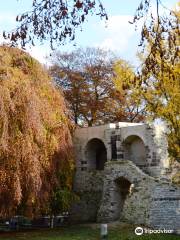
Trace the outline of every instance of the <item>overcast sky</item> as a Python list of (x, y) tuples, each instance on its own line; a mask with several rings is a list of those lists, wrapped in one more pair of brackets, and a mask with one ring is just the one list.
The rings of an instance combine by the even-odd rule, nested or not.
[[(78, 31), (76, 37), (76, 41), (72, 43), (68, 43), (64, 46), (57, 47), (59, 48), (57, 49), (63, 51), (68, 50), (72, 50), (76, 47), (96, 46), (101, 47), (112, 50), (121, 57), (127, 60), (132, 63), (136, 64), (137, 62), (136, 57), (137, 47), (140, 37), (140, 31), (135, 31), (133, 26), (127, 22), (132, 19), (140, 0), (102, 0), (106, 8), (108, 13), (109, 19), (107, 23), (101, 20), (97, 16), (91, 17), (89, 15), (88, 22), (83, 25), (83, 31)], [(31, 9), (32, 0), (6, 0), (1, 3), (0, 14), (0, 40), (2, 43), (2, 30), (9, 30), (13, 29), (16, 25), (15, 17), (18, 14)], [(37, 46), (29, 50), (30, 54), (36, 58), (43, 63), (47, 63), (45, 56), (49, 55), (51, 51), (47, 42), (42, 45), (38, 44)], [(173, 8), (178, 0), (163, 0), (164, 5), (165, 5), (169, 8)]]

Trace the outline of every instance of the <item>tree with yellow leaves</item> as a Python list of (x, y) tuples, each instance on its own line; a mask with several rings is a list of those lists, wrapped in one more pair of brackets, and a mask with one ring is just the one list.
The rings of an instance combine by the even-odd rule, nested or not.
[(127, 120), (131, 122), (136, 121), (134, 122), (144, 121), (147, 114), (145, 110), (145, 108), (142, 103), (142, 99), (136, 96), (136, 91), (137, 90), (132, 88), (132, 84), (134, 83), (135, 75), (136, 77), (135, 72), (132, 65), (126, 61), (121, 59), (121, 60), (116, 61), (114, 65), (114, 76), (113, 81), (118, 92), (121, 93), (122, 98), (124, 99), (124, 103), (123, 108), (126, 113), (127, 119)]
[(53, 64), (51, 67), (50, 71), (56, 83), (63, 91), (73, 117), (75, 124), (78, 124), (82, 126), (86, 125), (90, 126), (119, 121), (138, 122), (143, 120), (144, 112), (139, 107), (140, 105), (132, 99), (130, 91), (121, 87), (120, 84), (124, 81), (128, 81), (135, 75), (129, 63), (121, 59), (117, 61), (113, 53), (99, 48), (79, 48), (69, 53), (56, 52), (52, 57)]
[(132, 86), (136, 88), (136, 97), (144, 100), (144, 104), (146, 105), (146, 110), (152, 115), (153, 119), (160, 119), (166, 123), (168, 129), (169, 149), (170, 154), (177, 159), (180, 160), (180, 86), (180, 61), (179, 63), (180, 55), (179, 49), (180, 39), (180, 31), (179, 26), (180, 20), (179, 3), (176, 10), (170, 12), (169, 17), (159, 18), (156, 19), (149, 30), (145, 28), (144, 29), (143, 37), (146, 44), (146, 51), (143, 57), (142, 66), (138, 73)]

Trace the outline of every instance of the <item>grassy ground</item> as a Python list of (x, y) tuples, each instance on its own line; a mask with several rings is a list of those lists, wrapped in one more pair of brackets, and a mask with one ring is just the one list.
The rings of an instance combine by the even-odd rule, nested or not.
[[(50, 230), (46, 229), (38, 231), (30, 231), (15, 233), (1, 233), (0, 236), (0, 240), (100, 240), (99, 232), (99, 226), (97, 225), (76, 225), (78, 226), (67, 227), (56, 229)], [(155, 240), (153, 239), (162, 240), (171, 240), (180, 239), (180, 237), (178, 236), (167, 234), (147, 234), (140, 236), (136, 236), (134, 232), (134, 227), (132, 226), (122, 224), (120, 225), (111, 226), (110, 225), (109, 230), (108, 240), (134, 240), (138, 239), (147, 240)]]

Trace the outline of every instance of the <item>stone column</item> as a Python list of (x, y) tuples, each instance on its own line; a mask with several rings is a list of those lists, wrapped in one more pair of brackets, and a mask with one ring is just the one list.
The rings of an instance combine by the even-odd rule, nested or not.
[(124, 149), (122, 144), (121, 137), (122, 136), (118, 135), (116, 137), (116, 143), (117, 157), (118, 160), (124, 159)]
[(113, 160), (117, 160), (117, 148), (116, 143), (117, 135), (112, 135), (111, 138), (111, 159)]

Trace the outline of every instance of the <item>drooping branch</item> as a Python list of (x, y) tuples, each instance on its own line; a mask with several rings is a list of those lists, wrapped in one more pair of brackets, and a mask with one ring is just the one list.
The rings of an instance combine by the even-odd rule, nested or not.
[(52, 49), (54, 46), (60, 44), (64, 44), (67, 40), (71, 41), (75, 39), (76, 31), (77, 28), (81, 27), (83, 23), (87, 20), (87, 16), (93, 14), (99, 15), (101, 19), (102, 18), (107, 19), (107, 14), (100, 0), (82, 0), (84, 1), (77, 0), (73, 0), (69, 1), (65, 0), (34, 0), (32, 6), (32, 11), (26, 12), (16, 17), (16, 20), (20, 25), (10, 33), (4, 31), (3, 35), (5, 39), (10, 39), (13, 46), (19, 44), (24, 48), (28, 44), (35, 45), (35, 39), (39, 39), (41, 41), (48, 40)]
[[(32, 10), (28, 12), (23, 13), (15, 18), (19, 26), (15, 29), (8, 33), (4, 31), (3, 34), (4, 38), (10, 40), (12, 46), (19, 44), (24, 48), (28, 44), (33, 45), (37, 42), (34, 40), (38, 39), (42, 42), (46, 40), (50, 42), (51, 49), (60, 44), (65, 44), (67, 40), (72, 41), (76, 38), (76, 31), (78, 28), (82, 28), (83, 23), (87, 20), (88, 15), (99, 15), (103, 19), (108, 19), (106, 11), (103, 5), (100, 0), (37, 0), (33, 0), (32, 6)], [(153, 0), (142, 0), (137, 8), (132, 24), (133, 23), (138, 26), (140, 18), (141, 20), (144, 16), (144, 26), (141, 32), (141, 41), (140, 45), (144, 45), (143, 44), (145, 37), (144, 35), (149, 31), (150, 31), (154, 21), (153, 15), (150, 13)], [(159, 13), (158, 9), (160, 4), (163, 6), (162, 2), (159, 0), (154, 0), (156, 3), (157, 11), (157, 15), (159, 18)], [(147, 25), (147, 21), (150, 22), (148, 29)]]

